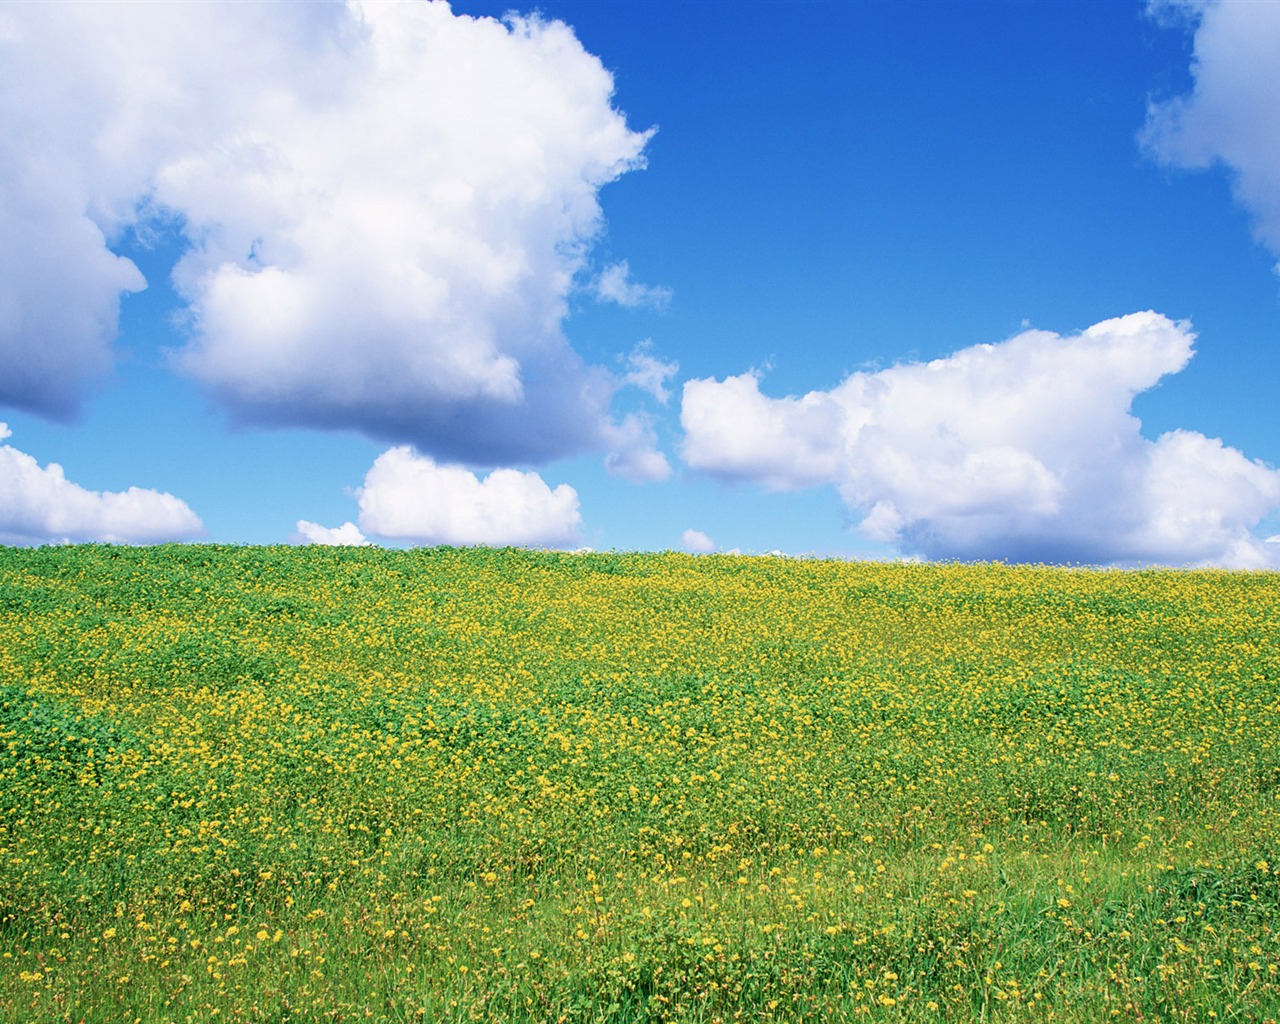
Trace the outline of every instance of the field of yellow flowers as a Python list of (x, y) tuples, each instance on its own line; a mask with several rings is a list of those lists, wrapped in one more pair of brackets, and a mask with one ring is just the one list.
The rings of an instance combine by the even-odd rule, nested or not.
[(413, 1021), (1277, 1021), (1280, 1008), (1280, 574), (1186, 571), (1108, 572), (1028, 567), (886, 564), (670, 554), (559, 554), (509, 550), (97, 546), (0, 550), (0, 1022)]

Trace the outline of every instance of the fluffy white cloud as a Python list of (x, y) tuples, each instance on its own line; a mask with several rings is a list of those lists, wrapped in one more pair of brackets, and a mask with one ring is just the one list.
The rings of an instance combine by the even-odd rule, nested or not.
[[(54, 462), (43, 468), (31, 456), (6, 444), (0, 444), (0, 543), (18, 545), (74, 542), (137, 543), (160, 543), (193, 539), (203, 531), (203, 524), (186, 503), (168, 493), (134, 487), (122, 492), (98, 492), (87, 490), (66, 479), (62, 467)], [(12, 435), (6, 424), (0, 422), (0, 442)]]
[(1152, 153), (1168, 164), (1202, 169), (1220, 161), (1232, 170), (1232, 186), (1237, 199), (1254, 214), (1257, 236), (1272, 252), (1280, 256), (1280, 59), (1280, 4), (1260, 2), (1184, 2), (1151, 4), (1153, 12), (1180, 15), (1194, 28), (1193, 87), (1191, 94), (1151, 104), (1143, 138)]
[(1280, 505), (1280, 473), (1216, 440), (1182, 429), (1161, 435), (1150, 452), (1145, 490), (1146, 522), (1129, 538), (1139, 560), (1164, 561), (1163, 552), (1178, 551), (1185, 560), (1246, 568), (1261, 568), (1280, 565), (1280, 559), (1248, 530)]
[[(128, 68), (113, 69), (119, 82), (111, 81), (109, 46), (96, 51), (72, 40), (96, 32), (99, 11), (84, 9), (85, 23), (75, 27), (69, 5), (6, 5), (0, 12), (0, 121), (6, 141), (0, 149), (0, 299), (0, 403), (62, 420), (74, 417), (87, 388), (111, 369), (110, 345), (117, 334), (120, 295), (146, 286), (136, 266), (109, 251), (104, 233), (116, 230), (122, 194), (135, 192), (141, 177), (129, 172), (129, 157), (107, 151), (109, 109), (127, 90)], [(69, 45), (68, 62), (75, 66), (59, 68), (59, 51)], [(91, 188), (90, 177), (101, 174), (101, 189)]]
[(619, 423), (608, 427), (605, 434), (610, 450), (605, 459), (605, 467), (608, 472), (634, 483), (659, 482), (668, 479), (672, 472), (670, 465), (664, 454), (657, 450), (657, 439), (651, 418), (642, 414), (628, 414)]
[(647, 286), (636, 282), (631, 278), (629, 263), (624, 260), (610, 265), (603, 270), (595, 282), (595, 292), (598, 297), (625, 307), (637, 307), (646, 306), (657, 309), (664, 309), (671, 300), (671, 289), (660, 286)]
[(371, 535), (423, 544), (571, 547), (578, 543), (582, 523), (577, 492), (566, 483), (551, 489), (537, 473), (503, 469), (493, 471), (482, 480), (464, 467), (440, 464), (403, 446), (385, 451), (372, 465), (358, 493), (360, 529)]
[(298, 520), (295, 526), (300, 543), (330, 546), (366, 546), (369, 542), (354, 523), (348, 522), (337, 528), (327, 528), (319, 524), (305, 520)]
[(681, 544), (687, 550), (696, 554), (704, 554), (714, 552), (717, 546), (715, 542), (704, 532), (693, 529), (687, 529), (682, 533)]
[(9, 261), (23, 260), (26, 275), (5, 273), (0, 303), (0, 400), (48, 411), (71, 408), (81, 380), (108, 367), (119, 293), (142, 285), (137, 269), (108, 251), (109, 235), (158, 215), (179, 227), (191, 246), (174, 273), (188, 306), (191, 340), (176, 359), (241, 421), (357, 429), (461, 460), (491, 463), (545, 459), (599, 445), (615, 380), (606, 371), (584, 365), (560, 332), (569, 292), (603, 223), (596, 193), (602, 185), (640, 164), (648, 134), (631, 131), (611, 103), (613, 78), (562, 23), (512, 17), (506, 23), (454, 15), (446, 3), (352, 3), (338, 4), (135, 5), (13, 4), (0, 13), (0, 114), (7, 136), (0, 162), (0, 217)]
[(73, 417), (86, 390), (110, 369), (121, 294), (146, 286), (137, 267), (108, 248), (146, 205), (154, 169), (181, 152), (209, 145), (237, 121), (237, 110), (277, 68), (282, 76), (306, 66), (286, 59), (300, 33), (295, 25), (331, 15), (311, 5), (245, 5), (233, 12), (202, 6), (62, 4), (6, 5), (0, 12), (0, 121), (7, 141), (0, 149), (0, 235), (6, 243), (0, 255), (0, 402), (58, 418)]
[(668, 383), (679, 370), (679, 362), (662, 360), (653, 354), (652, 342), (647, 339), (638, 344), (626, 358), (627, 371), (624, 377), (624, 382), (646, 392), (663, 404), (669, 401), (671, 393)]
[(844, 414), (830, 393), (812, 392), (800, 398), (770, 399), (759, 391), (759, 373), (750, 372), (720, 381), (702, 378), (685, 382), (680, 420), (686, 433), (682, 457), (692, 467), (723, 478), (753, 480), (772, 490), (790, 490), (828, 482), (837, 477), (840, 461), (835, 442)]
[(978, 345), (931, 362), (853, 374), (833, 390), (777, 399), (761, 394), (758, 375), (686, 382), (683, 402), (684, 456), (690, 467), (727, 479), (749, 480), (777, 490), (833, 483), (846, 503), (860, 514), (863, 533), (910, 553), (939, 558), (998, 558), (1099, 563), (1201, 563), (1261, 567), (1275, 558), (1251, 531), (1269, 512), (1280, 508), (1280, 473), (1200, 434), (1178, 430), (1148, 441), (1129, 410), (1134, 396), (1187, 365), (1194, 338), (1189, 326), (1147, 311), (1103, 322), (1073, 337), (1031, 330), (998, 344)]

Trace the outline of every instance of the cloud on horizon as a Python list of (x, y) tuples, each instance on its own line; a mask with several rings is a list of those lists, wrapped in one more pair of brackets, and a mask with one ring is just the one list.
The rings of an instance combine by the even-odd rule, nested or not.
[(307, 545), (311, 544), (329, 546), (366, 546), (370, 543), (354, 523), (348, 522), (337, 528), (327, 528), (317, 523), (305, 520), (297, 520), (295, 543)]
[(706, 554), (714, 552), (717, 548), (715, 541), (704, 532), (691, 528), (683, 531), (681, 539), (682, 546), (693, 554)]
[[(33, 457), (6, 444), (0, 444), (0, 544), (20, 546), (45, 544), (93, 542), (131, 544), (163, 543), (196, 539), (203, 531), (203, 523), (185, 502), (169, 494), (133, 486), (122, 492), (100, 492), (88, 490), (66, 479), (63, 468), (54, 462), (42, 468)], [(0, 443), (13, 435), (7, 425), (0, 422)]]
[[(188, 246), (173, 279), (187, 306), (190, 340), (173, 362), (203, 385), (238, 423), (352, 429), (454, 461), (488, 465), (541, 461), (605, 446), (617, 377), (581, 361), (560, 330), (570, 293), (603, 226), (598, 189), (642, 163), (649, 132), (633, 132), (612, 105), (613, 77), (564, 24), (514, 16), (505, 23), (454, 15), (446, 3), (383, 4), (354, 1), (344, 5), (14, 5), (0, 11), (0, 109), (8, 136), (0, 161), (0, 230), (8, 241), (0, 276), (0, 402), (52, 417), (72, 417), (85, 393), (110, 370), (121, 295), (145, 286), (137, 267), (110, 250), (124, 232), (160, 223), (180, 231)], [(625, 263), (604, 272), (614, 302), (657, 295), (629, 281)]]
[(298, 539), (305, 543), (343, 545), (367, 543), (366, 536), (421, 545), (473, 545), (571, 548), (580, 544), (582, 522), (577, 491), (566, 483), (551, 489), (538, 473), (504, 469), (495, 470), (482, 479), (462, 466), (440, 464), (404, 445), (380, 454), (355, 493), (359, 508), (358, 525), (349, 522), (332, 529), (303, 519), (297, 522)]
[(1130, 412), (1133, 398), (1190, 361), (1194, 337), (1189, 325), (1148, 311), (1105, 321), (1071, 337), (1033, 329), (997, 344), (975, 345), (941, 359), (852, 374), (831, 391), (814, 391), (800, 397), (771, 398), (761, 393), (759, 374), (686, 381), (683, 394), (684, 460), (691, 468), (727, 481), (747, 481), (775, 491), (831, 484), (859, 519), (862, 534), (909, 554), (938, 559), (996, 559), (1105, 564), (1209, 564), (1233, 567), (1269, 567), (1278, 563), (1274, 549), (1251, 532), (1267, 515), (1280, 509), (1280, 473), (1217, 440), (1179, 429), (1149, 441)]

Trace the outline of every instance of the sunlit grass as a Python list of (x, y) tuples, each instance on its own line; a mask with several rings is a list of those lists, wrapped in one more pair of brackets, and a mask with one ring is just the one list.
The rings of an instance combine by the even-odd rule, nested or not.
[(1263, 1021), (1280, 1019), (1280, 575), (1218, 572), (1094, 572), (1026, 567), (874, 564), (673, 555), (562, 555), (514, 551), (87, 547), (0, 551), (0, 1021), (633, 1020)]

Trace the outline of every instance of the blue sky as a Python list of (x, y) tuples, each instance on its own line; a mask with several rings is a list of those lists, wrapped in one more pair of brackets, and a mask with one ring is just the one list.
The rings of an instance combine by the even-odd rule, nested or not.
[(544, 3), (535, 8), (461, 1), (452, 5), (0, 5), (0, 116), (10, 140), (0, 166), (0, 434), (0, 541), (507, 543), (573, 548), (781, 551), (793, 554), (1277, 567), (1280, 552), (1280, 428), (1272, 398), (1280, 368), (1280, 88), (1280, 4), (900, 4)]

